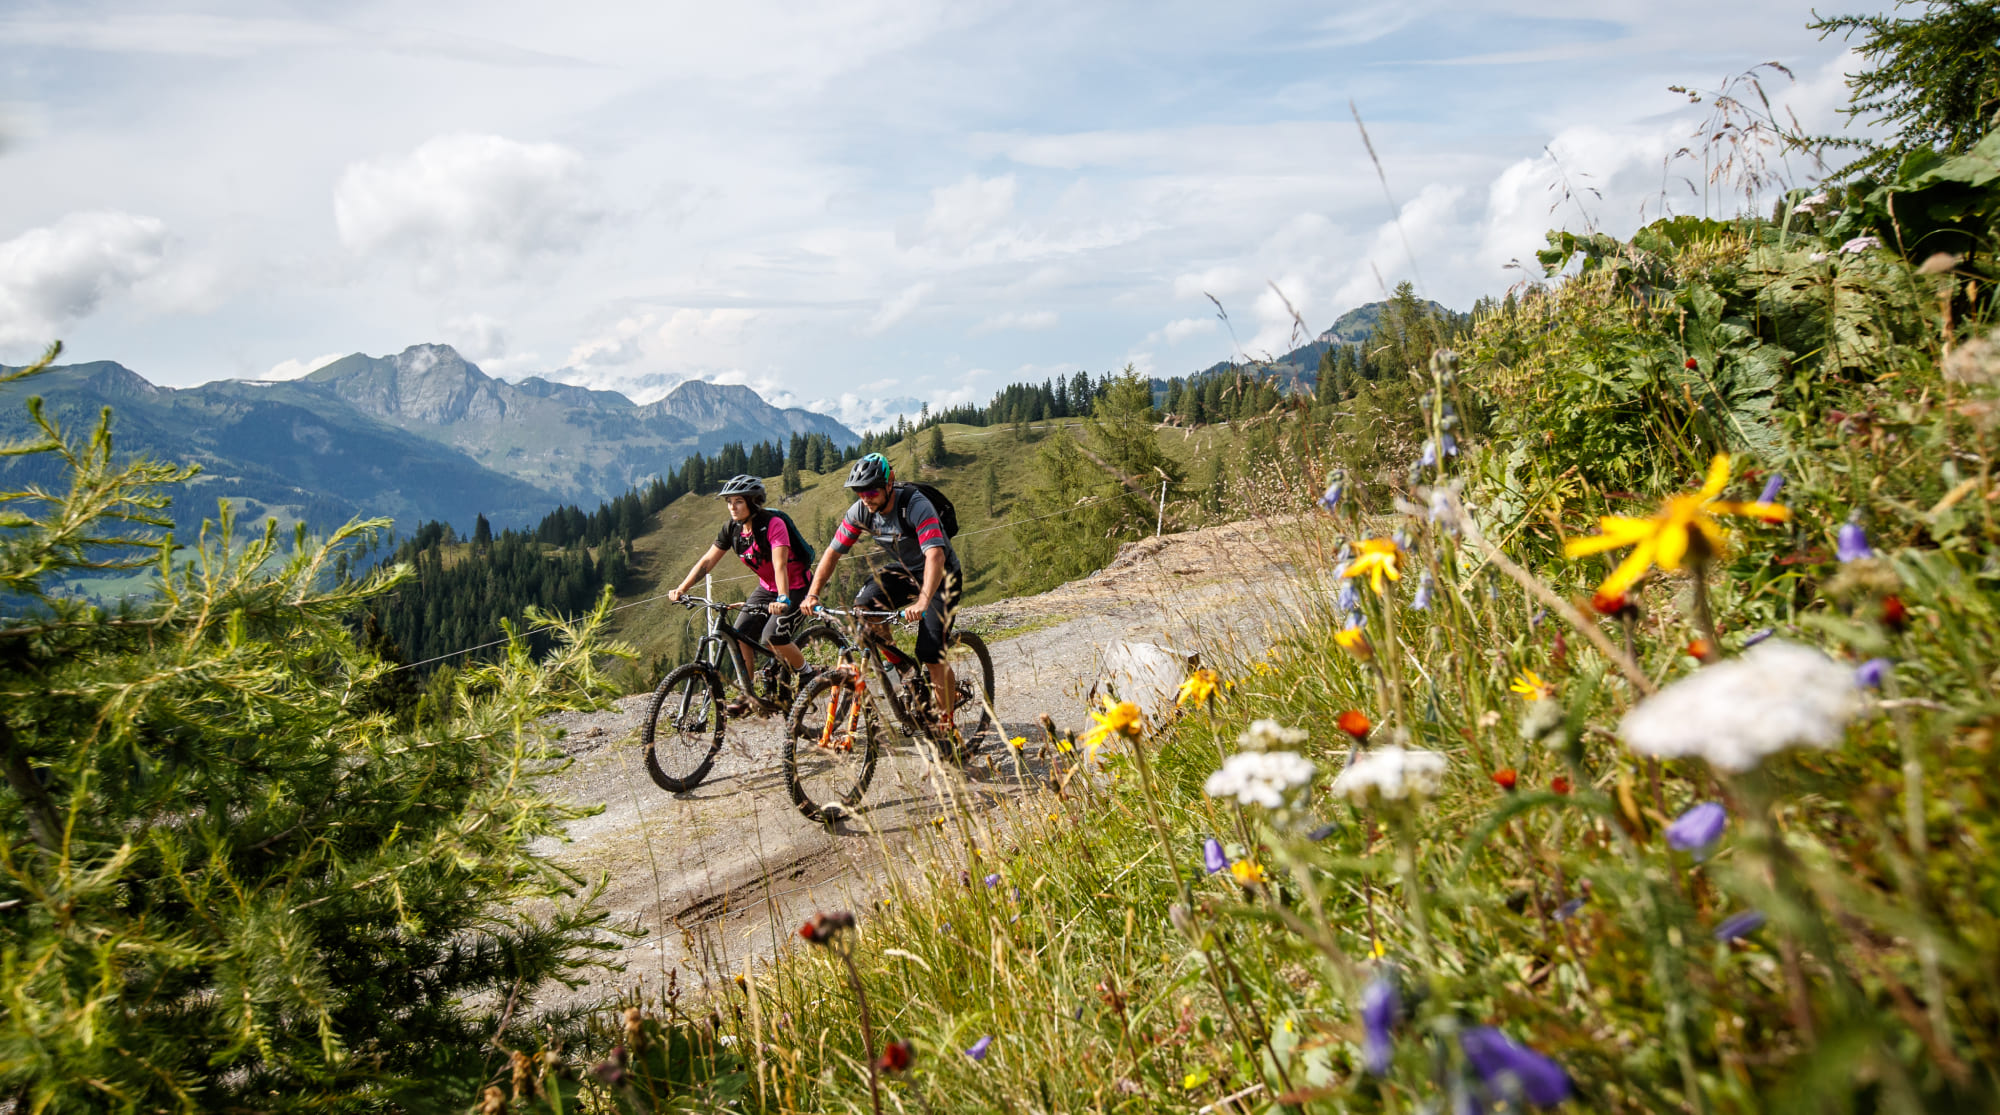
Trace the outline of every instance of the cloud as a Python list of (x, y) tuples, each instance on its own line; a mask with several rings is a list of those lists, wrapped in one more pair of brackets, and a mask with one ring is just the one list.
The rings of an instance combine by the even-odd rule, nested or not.
[(286, 359), (272, 366), (260, 379), (265, 380), (291, 380), (301, 378), (347, 355), (342, 353), (332, 353), (311, 358), (306, 360)]
[(1054, 311), (1035, 311), (1029, 312), (1009, 311), (989, 316), (978, 323), (969, 331), (973, 336), (1000, 331), (1036, 331), (1049, 329), (1058, 324), (1059, 317)]
[(446, 321), (443, 337), (456, 350), (486, 373), (499, 378), (531, 373), (543, 367), (543, 362), (536, 352), (517, 352), (512, 349), (510, 330), (496, 318), (483, 313), (473, 312)]
[(879, 335), (914, 312), (933, 288), (933, 283), (919, 282), (905, 288), (884, 302), (871, 317), (863, 330), (864, 334), (871, 336)]
[(445, 324), (446, 338), (460, 354), (476, 361), (505, 356), (508, 350), (508, 332), (500, 321), (486, 314), (474, 312), (451, 319)]
[(817, 399), (807, 402), (789, 402), (778, 405), (797, 406), (833, 417), (857, 432), (867, 432), (894, 426), (898, 417), (915, 418), (924, 405), (924, 401), (910, 396), (882, 397), (848, 392), (834, 397)]
[(667, 348), (669, 355), (680, 354), (684, 357), (695, 349), (734, 348), (741, 343), (748, 327), (758, 316), (757, 311), (740, 308), (695, 309), (683, 307), (674, 311), (657, 331), (658, 338)]
[(157, 218), (116, 211), (71, 212), (49, 226), (32, 229), (0, 244), (0, 345), (47, 344), (61, 328), (96, 312), (104, 302), (161, 272), (167, 257), (170, 236), (164, 223)]
[(648, 313), (622, 319), (609, 332), (584, 340), (573, 347), (565, 362), (567, 369), (601, 368), (630, 364), (644, 355), (645, 335), (656, 319), (655, 315)]
[(1149, 338), (1163, 338), (1168, 344), (1177, 344), (1191, 337), (1215, 333), (1218, 326), (1218, 320), (1212, 316), (1175, 319)]
[(1017, 180), (1011, 175), (987, 179), (969, 175), (957, 183), (932, 190), (932, 205), (923, 220), (922, 241), (949, 252), (962, 252), (1002, 224), (1013, 212)]
[(432, 138), (405, 157), (356, 163), (346, 167), (334, 191), (334, 219), (343, 245), (360, 256), (408, 256), (416, 265), (419, 284), (432, 287), (454, 279), (499, 280), (517, 277), (530, 267), (578, 252), (607, 212), (595, 194), (580, 153), (554, 143), (523, 143), (493, 135), (453, 134)]

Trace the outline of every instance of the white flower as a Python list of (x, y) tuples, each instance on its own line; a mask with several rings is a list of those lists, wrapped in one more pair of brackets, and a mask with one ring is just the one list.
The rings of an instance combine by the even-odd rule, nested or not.
[(1266, 718), (1254, 721), (1238, 739), (1239, 746), (1249, 751), (1270, 751), (1303, 743), (1309, 738), (1309, 733), (1303, 730), (1284, 727), (1275, 720)]
[(1880, 239), (1872, 235), (1863, 235), (1852, 239), (1844, 243), (1839, 250), (1842, 254), (1859, 254), (1867, 250), (1883, 247)]
[(1821, 192), (1803, 199), (1797, 203), (1792, 211), (1794, 215), (1803, 214), (1812, 215), (1829, 205), (1831, 200), (1828, 194)]
[(1349, 798), (1357, 804), (1365, 804), (1372, 790), (1386, 800), (1430, 796), (1438, 791), (1446, 766), (1444, 755), (1431, 751), (1390, 745), (1369, 751), (1354, 760), (1332, 783), (1332, 790)]
[(1259, 805), (1272, 810), (1283, 808), (1294, 793), (1310, 785), (1316, 770), (1313, 763), (1295, 752), (1287, 751), (1243, 752), (1230, 756), (1221, 768), (1207, 779), (1204, 789), (1208, 796), (1220, 799), (1233, 797), (1243, 805)]
[(1816, 252), (1811, 254), (1810, 258), (1811, 262), (1818, 263), (1826, 262), (1830, 258), (1827, 252)]
[(1699, 670), (1633, 707), (1620, 724), (1620, 736), (1636, 753), (1661, 758), (1699, 756), (1718, 769), (1735, 773), (1755, 768), (1766, 756), (1796, 745), (1829, 749), (1841, 741), (1847, 722), (1860, 710), (1862, 699), (1851, 668), (1839, 664), (1814, 648), (1770, 638), (1737, 657)]

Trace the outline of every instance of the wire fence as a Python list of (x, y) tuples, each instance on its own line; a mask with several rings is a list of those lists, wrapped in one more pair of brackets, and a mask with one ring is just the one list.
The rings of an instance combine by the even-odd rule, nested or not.
[[(973, 531), (964, 532), (953, 537), (961, 539), (1073, 514), (1088, 506), (1120, 497), (1111, 495), (1086, 498), (1063, 510), (1043, 515), (1011, 520)], [(491, 641), (447, 652), (417, 661), (396, 666), (390, 672), (413, 669), (506, 644), (511, 640), (503, 637)], [(671, 590), (617, 605), (611, 609), (612, 614), (663, 599), (670, 595)], [(743, 573), (725, 577), (712, 578), (714, 584), (730, 584), (753, 580), (754, 574)]]

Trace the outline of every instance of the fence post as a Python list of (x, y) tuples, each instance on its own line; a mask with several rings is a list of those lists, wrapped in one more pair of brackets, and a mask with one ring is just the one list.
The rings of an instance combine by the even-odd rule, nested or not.
[(1156, 538), (1160, 537), (1163, 532), (1164, 514), (1164, 509), (1168, 486), (1168, 481), (1163, 480), (1161, 487), (1159, 501), (1159, 512), (1156, 524)]

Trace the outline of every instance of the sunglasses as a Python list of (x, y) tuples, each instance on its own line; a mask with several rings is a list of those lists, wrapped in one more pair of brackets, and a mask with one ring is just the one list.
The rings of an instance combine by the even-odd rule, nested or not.
[(856, 490), (857, 497), (864, 498), (874, 497), (880, 494), (885, 490), (884, 486), (877, 485)]

